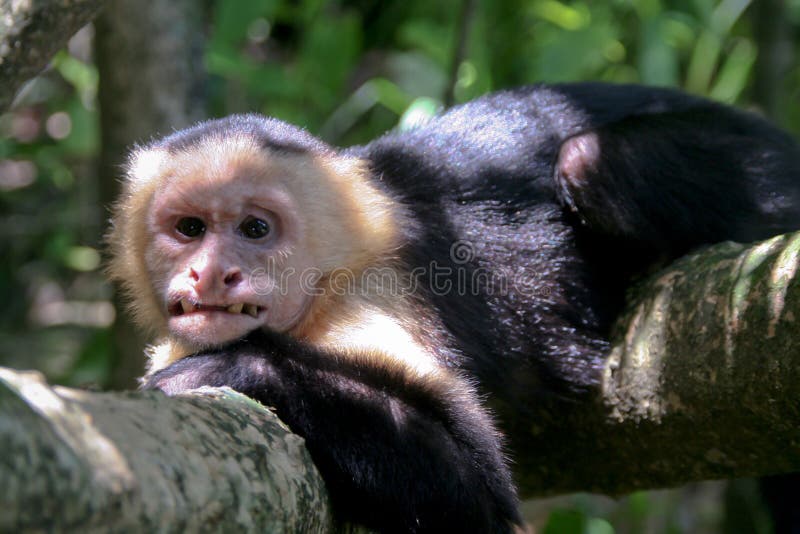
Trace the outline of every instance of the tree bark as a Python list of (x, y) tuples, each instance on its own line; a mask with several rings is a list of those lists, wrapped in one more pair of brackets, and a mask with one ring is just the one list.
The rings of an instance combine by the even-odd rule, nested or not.
[(234, 532), (328, 532), (332, 527), (331, 513), (324, 485), (300, 438), (292, 433), (265, 407), (228, 389), (204, 389), (171, 399), (159, 393), (90, 393), (47, 385), (38, 373), (0, 369), (0, 482), (0, 532), (56, 531), (179, 532), (219, 531)]
[(800, 233), (793, 233), (753, 245), (726, 243), (700, 251), (676, 262), (638, 287), (627, 314), (620, 320), (612, 351), (606, 361), (601, 391), (594, 403), (560, 405), (555, 414), (552, 406), (542, 408), (542, 425), (533, 429), (523, 443), (515, 443), (515, 464), (523, 493), (530, 495), (586, 490), (619, 495), (639, 488), (673, 486), (696, 480), (764, 475), (800, 470), (800, 340), (796, 323), (800, 317), (800, 285), (797, 274), (800, 251)]
[(56, 51), (64, 46), (72, 35), (94, 18), (105, 0), (0, 0), (0, 82), (0, 111), (7, 109), (22, 83), (38, 74), (47, 64)]

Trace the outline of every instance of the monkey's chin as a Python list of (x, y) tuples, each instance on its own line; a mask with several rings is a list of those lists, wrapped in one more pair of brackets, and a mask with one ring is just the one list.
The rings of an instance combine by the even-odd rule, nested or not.
[(250, 332), (264, 326), (262, 318), (241, 314), (234, 314), (216, 311), (198, 311), (188, 314), (172, 317), (168, 321), (168, 328), (171, 334), (185, 344), (197, 349), (204, 349), (218, 347), (243, 337)]

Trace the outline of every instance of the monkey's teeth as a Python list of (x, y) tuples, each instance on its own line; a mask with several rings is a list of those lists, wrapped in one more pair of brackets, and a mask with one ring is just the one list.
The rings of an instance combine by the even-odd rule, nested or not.
[(228, 307), (227, 310), (230, 313), (237, 314), (241, 313), (244, 305), (243, 303), (239, 303), (237, 304), (233, 304)]
[(253, 318), (257, 318), (258, 312), (258, 308), (256, 305), (252, 304), (247, 304), (245, 305), (244, 306), (244, 313), (245, 313), (253, 317)]
[(182, 299), (180, 302), (183, 312), (184, 313), (188, 313), (194, 310), (194, 305), (191, 303), (186, 299)]

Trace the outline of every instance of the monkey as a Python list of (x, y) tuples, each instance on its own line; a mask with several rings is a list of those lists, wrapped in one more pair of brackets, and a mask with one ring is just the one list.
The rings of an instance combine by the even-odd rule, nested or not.
[(531, 86), (494, 92), (452, 108), (409, 130), (389, 132), (364, 145), (340, 149), (322, 142), (301, 128), (254, 114), (209, 120), (132, 150), (122, 193), (112, 215), (110, 275), (128, 295), (133, 317), (156, 338), (142, 387), (174, 394), (200, 386), (228, 386), (267, 405), (303, 439), (329, 490), (337, 517), (384, 532), (511, 532), (522, 524), (510, 464), (535, 462), (536, 451), (526, 450), (524, 434), (536, 423), (536, 406), (563, 406), (595, 395), (612, 327), (624, 304), (625, 290), (636, 277), (703, 244), (727, 240), (754, 241), (800, 227), (800, 148), (790, 136), (756, 115), (672, 89), (590, 82)]

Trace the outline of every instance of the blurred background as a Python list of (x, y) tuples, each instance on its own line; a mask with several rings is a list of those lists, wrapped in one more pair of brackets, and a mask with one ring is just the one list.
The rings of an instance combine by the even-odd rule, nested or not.
[[(800, 132), (800, 0), (617, 0), (606, 2), (539, 0), (412, 0), (394, 1), (356, 0), (113, 0), (95, 23), (82, 29), (43, 74), (23, 87), (11, 111), (0, 116), (0, 302), (0, 365), (42, 370), (53, 383), (104, 389), (131, 388), (143, 370), (142, 341), (131, 328), (102, 272), (104, 254), (102, 240), (127, 146), (203, 118), (254, 110), (301, 125), (337, 146), (364, 142), (391, 128), (407, 128), (445, 106), (468, 100), (491, 90), (534, 82), (599, 80), (673, 86), (763, 113), (796, 135)], [(671, 532), (772, 532), (753, 480), (697, 484), (677, 490), (638, 493), (617, 499), (582, 494), (526, 503), (526, 513), (538, 533)]]

